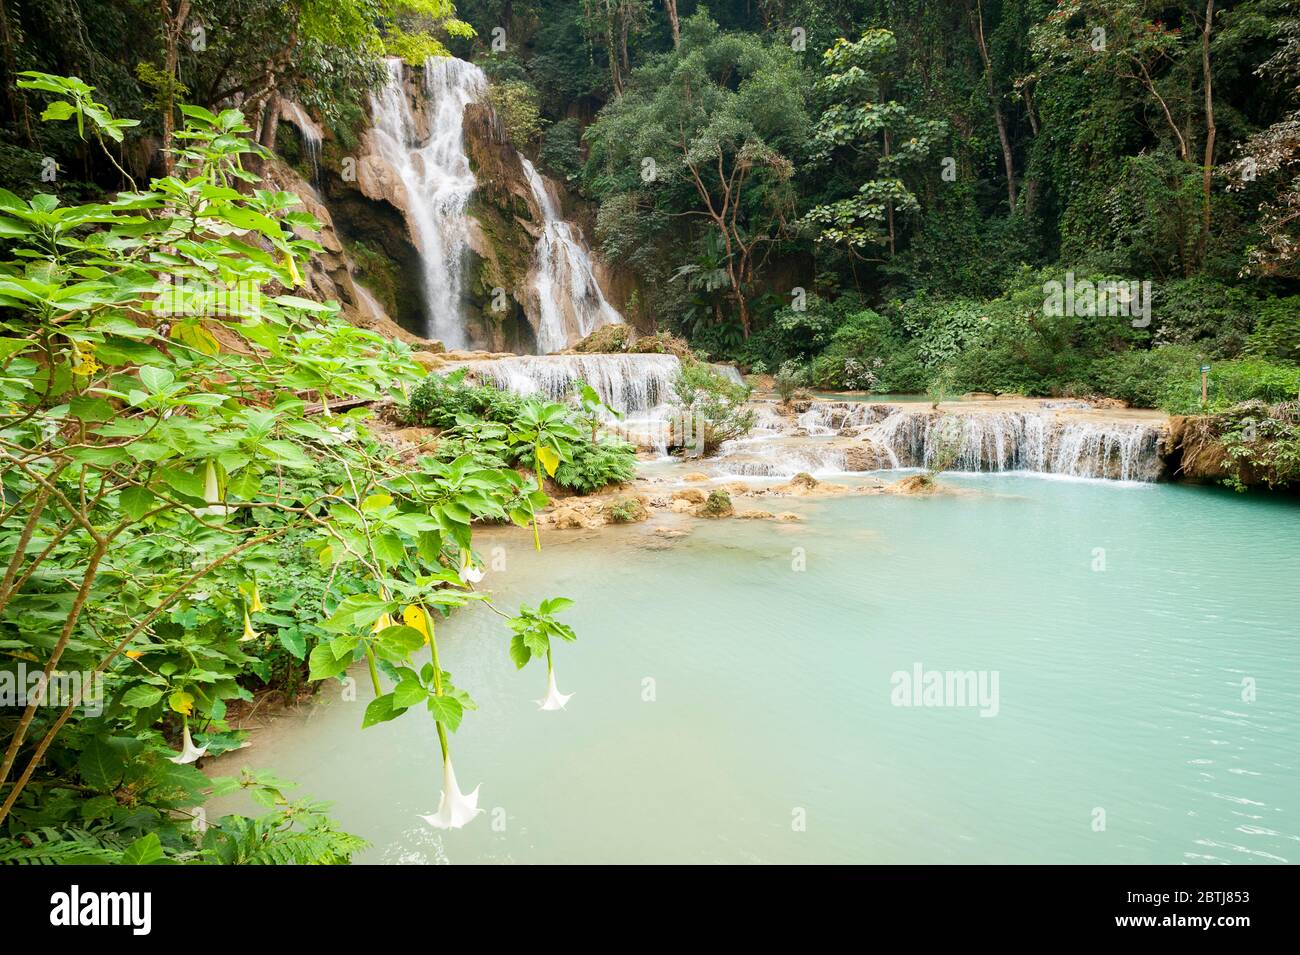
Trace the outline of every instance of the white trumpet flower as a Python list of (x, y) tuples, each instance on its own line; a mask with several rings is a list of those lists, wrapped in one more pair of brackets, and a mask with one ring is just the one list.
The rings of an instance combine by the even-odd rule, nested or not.
[(179, 764), (186, 764), (194, 762), (205, 754), (208, 746), (195, 747), (186, 721), (183, 727), (183, 749), (181, 753), (168, 759), (174, 763)]
[(206, 467), (205, 478), (204, 498), (208, 506), (196, 509), (195, 513), (203, 515), (225, 516), (233, 510), (222, 503), (217, 472), (213, 461), (209, 460)]
[(563, 694), (559, 692), (556, 683), (553, 666), (549, 666), (548, 671), (548, 682), (546, 698), (537, 701), (540, 710), (562, 710), (567, 702), (574, 694)]
[(438, 829), (451, 829), (463, 827), (477, 815), (485, 811), (477, 806), (480, 786), (476, 786), (472, 792), (465, 794), (460, 791), (449, 755), (444, 761), (443, 767), (444, 773), (443, 787), (439, 807), (435, 814), (421, 816), (427, 823)]
[(479, 567), (468, 561), (461, 567), (459, 574), (462, 582), (473, 584), (480, 582), (484, 576), (484, 571)]

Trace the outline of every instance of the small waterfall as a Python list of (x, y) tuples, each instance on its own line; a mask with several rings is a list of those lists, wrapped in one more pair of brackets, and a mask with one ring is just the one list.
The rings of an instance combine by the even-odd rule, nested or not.
[(320, 126), (314, 122), (299, 103), (289, 100), (280, 100), (280, 117), (295, 126), (313, 171), (312, 185), (320, 189), (320, 162), (323, 139), (323, 132)]
[(591, 386), (608, 406), (624, 413), (647, 413), (664, 406), (671, 398), (673, 380), (681, 366), (674, 355), (648, 354), (599, 354), (524, 356), (475, 362), (469, 365), (471, 373), (478, 379), (517, 394), (540, 394), (552, 400), (562, 400), (574, 392), (579, 380)]
[(371, 95), (375, 140), (379, 154), (400, 178), (406, 192), (408, 221), (421, 258), (426, 304), (426, 335), (444, 342), (449, 349), (467, 347), (463, 315), (463, 296), (469, 235), (466, 207), (476, 184), (464, 146), (462, 128), (465, 107), (485, 93), (487, 79), (478, 67), (457, 58), (440, 57), (427, 60), (424, 69), (426, 129), (423, 133), (406, 93), (401, 59), (387, 59), (388, 81), (378, 93)]
[(535, 297), (536, 335), (539, 353), (544, 354), (560, 350), (580, 340), (602, 325), (623, 322), (622, 317), (607, 301), (595, 277), (589, 252), (572, 226), (561, 217), (545, 181), (528, 159), (520, 154), (521, 165), (543, 220), (534, 250), (532, 292)]
[(930, 467), (942, 449), (954, 453), (953, 471), (1026, 471), (1089, 478), (1107, 478), (1136, 481), (1154, 481), (1160, 476), (1162, 466), (1159, 453), (1160, 429), (1149, 422), (1096, 421), (1062, 418), (1047, 412), (976, 412), (951, 414), (897, 410), (881, 422), (862, 431), (864, 438), (887, 450), (895, 467)]
[(817, 401), (806, 411), (797, 416), (797, 423), (808, 435), (815, 436), (839, 435), (877, 423), (888, 417), (892, 410), (891, 406), (853, 402)]

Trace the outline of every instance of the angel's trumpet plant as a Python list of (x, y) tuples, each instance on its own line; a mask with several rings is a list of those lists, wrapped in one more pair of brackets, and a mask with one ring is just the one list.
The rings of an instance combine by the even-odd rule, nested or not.
[(249, 608), (249, 612), (263, 612), (265, 608), (261, 601), (259, 587), (255, 578), (251, 585), (251, 600)]
[[(427, 823), (436, 828), (443, 829), (461, 828), (485, 810), (478, 807), (479, 785), (467, 794), (460, 791), (449, 753), (443, 758), (443, 787), (439, 807), (435, 814), (421, 816)], [(443, 727), (438, 723), (438, 729), (441, 737), (443, 733)]]
[(243, 618), (243, 632), (238, 642), (247, 642), (257, 639), (260, 635), (252, 625), (248, 609), (245, 608)]
[(470, 557), (466, 555), (459, 571), (459, 575), (462, 582), (468, 584), (475, 584), (481, 581), (484, 576), (484, 571), (478, 566), (473, 563)]
[(215, 462), (209, 458), (205, 473), (204, 498), (208, 506), (197, 509), (196, 513), (219, 516), (223, 516), (229, 513), (231, 509), (222, 503), (220, 488)]
[[(443, 786), (437, 813), (421, 816), (431, 826), (441, 829), (461, 828), (483, 811), (477, 805), (480, 787), (476, 785), (470, 793), (463, 793), (459, 788), (450, 755), (446, 732), (443, 722), (438, 720), (435, 725), (439, 743), (443, 769)], [(423, 607), (417, 609), (425, 615), (426, 626), (432, 658), (434, 691), (437, 696), (443, 696), (442, 674), (432, 620)]]
[(194, 762), (205, 754), (208, 746), (196, 747), (191, 736), (188, 724), (188, 717), (184, 717), (183, 724), (183, 748), (181, 753), (168, 759), (174, 763), (179, 764), (186, 764)]
[(547, 711), (562, 710), (573, 695), (559, 693), (556, 682), (554, 668), (550, 652), (547, 652), (547, 690), (545, 698), (537, 701), (540, 710)]

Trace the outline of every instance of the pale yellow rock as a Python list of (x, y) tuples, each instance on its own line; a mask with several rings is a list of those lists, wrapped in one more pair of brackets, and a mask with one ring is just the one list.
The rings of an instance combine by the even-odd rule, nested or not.
[(671, 510), (675, 513), (684, 513), (689, 512), (697, 505), (689, 500), (678, 499), (673, 501), (671, 505)]
[(683, 477), (682, 480), (689, 482), (701, 482), (710, 480), (710, 475), (700, 472), (691, 472)]
[(703, 504), (707, 499), (707, 495), (704, 490), (697, 488), (688, 488), (673, 492), (672, 497), (674, 501), (684, 501), (694, 504)]
[(798, 522), (804, 520), (801, 516), (792, 512), (783, 512), (776, 515), (776, 520), (786, 522)]
[(735, 517), (743, 519), (774, 519), (774, 513), (764, 510), (748, 510), (736, 512)]

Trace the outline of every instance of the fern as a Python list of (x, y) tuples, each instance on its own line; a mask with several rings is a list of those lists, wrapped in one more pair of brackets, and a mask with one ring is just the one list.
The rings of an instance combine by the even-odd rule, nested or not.
[(19, 865), (46, 864), (109, 864), (119, 861), (124, 847), (123, 841), (110, 832), (98, 832), (86, 829), (42, 827), (21, 834), (16, 837), (0, 837), (0, 864)]

